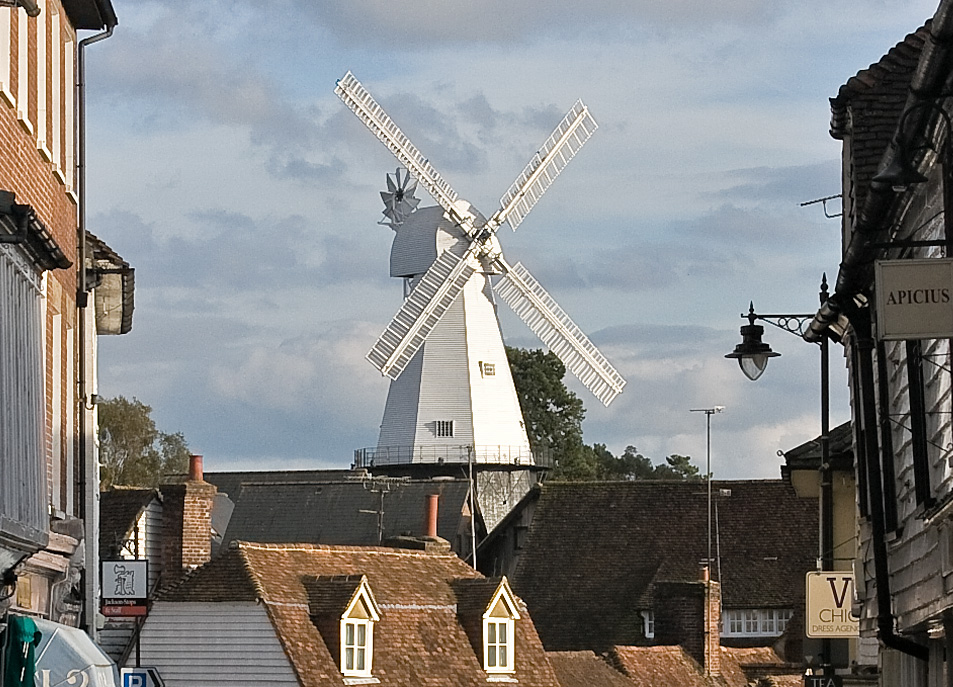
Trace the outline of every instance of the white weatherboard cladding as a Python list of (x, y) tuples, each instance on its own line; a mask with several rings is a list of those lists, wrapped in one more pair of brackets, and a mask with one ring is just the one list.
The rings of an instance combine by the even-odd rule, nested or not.
[(455, 226), (445, 217), (443, 209), (435, 205), (419, 209), (410, 215), (398, 228), (392, 247), (390, 261), (390, 273), (392, 277), (407, 277), (423, 275), (443, 250), (449, 250), (461, 257), (469, 244), (462, 230)]
[[(385, 462), (433, 462), (442, 457), (449, 461), (467, 460), (458, 447), (469, 445), (474, 447), (474, 461), (479, 462), (512, 462), (519, 458), (528, 463), (529, 446), (498, 323), (486, 275), (477, 271), (468, 282), (460, 297), (447, 311), (403, 373), (390, 386), (378, 445), (377, 460)], [(453, 437), (437, 437), (436, 421), (453, 421)], [(487, 377), (481, 373), (481, 363), (494, 365), (495, 374)]]
[[(467, 365), (465, 311), (469, 286), (473, 281), (482, 282), (486, 277), (476, 272), (464, 288), (464, 292), (447, 311), (432, 332), (424, 345), (421, 373), (419, 385), (420, 389), (414, 441), (414, 447), (437, 446), (456, 446), (473, 443), (473, 431)], [(453, 420), (453, 437), (436, 437), (436, 424), (437, 420)]]
[[(494, 305), (491, 300), (491, 288), (484, 275), (475, 275), (466, 286), (463, 294), (467, 311), (466, 334), (474, 442), (479, 460), (483, 451), (495, 452), (501, 461), (529, 454), (529, 446), (521, 411), (509, 367)], [(481, 374), (481, 363), (493, 365), (494, 375)]]
[[(377, 447), (385, 452), (388, 447), (405, 447), (409, 450), (414, 444), (415, 431), (419, 400), (421, 371), (426, 342), (413, 357), (401, 375), (390, 383)], [(405, 462), (396, 456), (391, 462)]]
[[(277, 638), (264, 606), (254, 602), (169, 602), (157, 601), (152, 608), (141, 633), (141, 665), (157, 668), (167, 687), (198, 687), (220, 685), (244, 686), (273, 685), (299, 685), (293, 669)], [(127, 664), (134, 665), (134, 655)]]

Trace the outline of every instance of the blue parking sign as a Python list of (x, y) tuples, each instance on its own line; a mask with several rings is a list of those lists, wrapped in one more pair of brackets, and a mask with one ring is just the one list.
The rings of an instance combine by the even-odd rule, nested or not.
[(165, 687), (157, 669), (152, 667), (140, 667), (138, 668), (121, 668), (121, 683), (122, 687)]

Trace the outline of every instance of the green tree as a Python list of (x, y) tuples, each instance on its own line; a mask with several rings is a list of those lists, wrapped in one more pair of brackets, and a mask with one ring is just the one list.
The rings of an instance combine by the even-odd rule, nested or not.
[(190, 452), (184, 436), (180, 433), (167, 434), (158, 430), (151, 416), (152, 408), (135, 398), (129, 400), (122, 396), (111, 399), (104, 399), (98, 406), (101, 472), (100, 487), (105, 488), (116, 485), (146, 487), (155, 487), (167, 475), (187, 472)]
[(555, 354), (537, 349), (531, 350), (507, 347), (506, 351), (531, 447), (535, 453), (552, 456), (554, 466), (550, 478), (575, 481), (612, 480), (701, 480), (698, 468), (692, 465), (689, 457), (673, 454), (663, 463), (656, 465), (633, 446), (628, 446), (620, 457), (614, 456), (604, 444), (585, 445), (583, 441), (582, 422), (585, 416), (583, 402), (564, 385), (565, 366)]
[(506, 351), (531, 447), (536, 452), (552, 454), (555, 459), (560, 461), (577, 454), (583, 445), (582, 421), (586, 415), (582, 401), (571, 391), (566, 388), (563, 380), (566, 373), (565, 366), (555, 354), (537, 349), (531, 350), (507, 347)]

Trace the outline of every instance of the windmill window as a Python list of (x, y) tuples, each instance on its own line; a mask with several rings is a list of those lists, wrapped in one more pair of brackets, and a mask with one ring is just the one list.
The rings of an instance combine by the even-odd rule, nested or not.
[(490, 377), (495, 376), (495, 363), (490, 363), (480, 362), (481, 373), (483, 377)]
[(450, 438), (454, 436), (454, 421), (450, 420), (437, 420), (435, 423), (435, 433), (436, 437)]

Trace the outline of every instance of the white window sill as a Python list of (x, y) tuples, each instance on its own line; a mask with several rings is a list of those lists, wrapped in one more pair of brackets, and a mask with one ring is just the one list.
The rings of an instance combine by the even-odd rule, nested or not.
[(498, 674), (491, 674), (487, 676), (487, 682), (496, 683), (518, 683), (518, 680), (514, 677), (510, 675)]
[(347, 676), (343, 678), (345, 685), (359, 685), (378, 684), (381, 682), (378, 678), (371, 676)]

